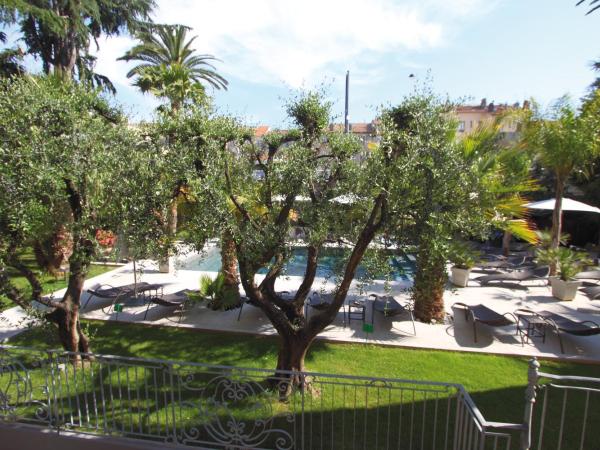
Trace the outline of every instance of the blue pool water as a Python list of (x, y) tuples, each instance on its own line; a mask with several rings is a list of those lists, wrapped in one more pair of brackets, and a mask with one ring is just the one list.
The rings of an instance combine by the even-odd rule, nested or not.
[[(334, 276), (337, 268), (339, 273), (340, 266), (345, 263), (347, 255), (347, 250), (335, 248), (327, 248), (322, 250), (319, 259), (317, 270), (317, 277), (328, 278)], [(390, 270), (389, 279), (396, 281), (411, 281), (415, 270), (414, 259), (411, 255), (390, 255), (389, 260)], [(221, 260), (219, 251), (216, 251), (204, 257), (191, 259), (184, 263), (182, 270), (193, 270), (215, 272), (219, 271), (221, 267)], [(303, 276), (306, 268), (307, 251), (306, 248), (295, 248), (290, 259), (285, 266), (284, 274), (291, 276)], [(356, 278), (364, 277), (367, 269), (363, 266), (359, 266), (357, 271)], [(383, 280), (387, 278), (385, 273), (375, 274), (375, 279), (379, 279)], [(265, 273), (264, 270), (258, 273)]]

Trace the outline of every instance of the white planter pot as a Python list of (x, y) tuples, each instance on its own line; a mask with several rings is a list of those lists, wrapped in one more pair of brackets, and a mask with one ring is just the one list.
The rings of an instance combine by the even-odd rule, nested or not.
[(561, 300), (565, 301), (569, 301), (574, 299), (577, 293), (577, 289), (581, 286), (582, 282), (580, 281), (564, 281), (557, 277), (555, 279), (553, 276), (550, 280), (552, 288), (552, 292), (553, 296)]
[(171, 260), (172, 262), (172, 258), (168, 257), (170, 258), (160, 259), (159, 258), (158, 264), (158, 268), (160, 273), (170, 273), (171, 271), (172, 265)]
[(471, 269), (464, 269), (456, 267), (451, 267), (451, 274), (450, 281), (456, 286), (461, 287), (465, 287), (467, 286)]

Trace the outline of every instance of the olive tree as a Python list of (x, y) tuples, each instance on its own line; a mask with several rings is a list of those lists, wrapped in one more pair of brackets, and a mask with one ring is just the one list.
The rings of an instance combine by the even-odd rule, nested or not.
[(456, 139), (457, 123), (452, 114), (453, 106), (450, 102), (441, 100), (426, 89), (420, 95), (412, 97), (399, 106), (385, 110), (382, 115), (382, 147), (398, 148), (400, 153), (390, 190), (390, 218), (386, 226), (388, 234), (395, 237), (396, 243), (414, 247), (416, 254), (416, 270), (412, 292), (416, 317), (423, 322), (443, 321), (445, 314), (443, 297), (447, 280), (446, 263), (456, 249), (456, 239), (485, 238), (493, 226), (508, 230), (521, 237), (534, 241), (535, 237), (523, 217), (525, 201), (517, 194), (532, 187), (525, 174), (514, 175), (505, 171), (513, 157), (522, 156), (500, 145), (499, 127), (489, 127), (461, 141)]
[[(190, 183), (193, 192), (197, 192), (203, 204), (199, 204), (195, 233), (207, 233), (211, 228), (220, 231), (227, 228), (234, 240), (239, 262), (241, 283), (249, 301), (263, 311), (279, 334), (280, 347), (276, 371), (303, 371), (306, 353), (316, 336), (332, 323), (345, 301), (359, 265), (374, 238), (381, 229), (387, 217), (389, 190), (394, 162), (399, 153), (397, 148), (376, 148), (366, 159), (362, 153), (364, 146), (353, 136), (327, 131), (330, 115), (330, 106), (317, 92), (303, 93), (287, 105), (287, 111), (295, 125), (295, 129), (268, 134), (262, 144), (250, 139), (250, 134), (231, 119), (224, 118), (212, 120), (207, 133), (207, 158), (205, 162), (205, 176)], [(322, 251), (330, 243), (343, 244), (347, 250), (343, 265), (336, 278), (330, 306), (305, 318), (304, 303), (313, 288)], [(304, 275), (292, 300), (284, 299), (275, 289), (276, 281), (285, 274), (285, 264), (292, 254), (291, 231), (300, 228), (308, 251)], [(340, 195), (350, 195), (357, 200), (352, 207), (353, 221), (349, 222), (344, 211), (337, 207), (331, 200)], [(302, 382), (295, 377), (287, 387)], [(260, 272), (265, 273), (264, 278), (256, 275)]]
[[(127, 189), (127, 185), (134, 186), (143, 185), (144, 172), (132, 171), (131, 167), (149, 167), (148, 153), (121, 113), (110, 105), (95, 91), (51, 77), (25, 78), (0, 83), (0, 225), (2, 229), (0, 244), (0, 264), (12, 267), (24, 275), (32, 286), (32, 294), (29, 298), (12, 285), (4, 270), (0, 270), (2, 292), (16, 303), (26, 308), (35, 300), (51, 308), (45, 317), (57, 325), (60, 341), (66, 350), (89, 352), (89, 341), (81, 329), (79, 318), (80, 299), (87, 272), (96, 252), (95, 231), (103, 228), (115, 230), (123, 223), (124, 214), (134, 217), (147, 217), (154, 200), (134, 201), (136, 190)], [(63, 223), (72, 241), (72, 253), (69, 258), (69, 273), (67, 289), (62, 299), (43, 299), (41, 286), (34, 273), (28, 270), (19, 259), (20, 252), (36, 240), (52, 234), (56, 223)], [(126, 207), (140, 203), (148, 208), (145, 212)]]

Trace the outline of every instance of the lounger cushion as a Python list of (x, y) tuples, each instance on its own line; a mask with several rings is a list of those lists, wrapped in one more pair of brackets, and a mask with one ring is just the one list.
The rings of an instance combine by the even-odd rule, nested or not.
[(589, 323), (584, 323), (573, 320), (559, 314), (546, 311), (540, 311), (536, 313), (543, 318), (552, 320), (560, 331), (570, 334), (581, 336), (588, 336), (600, 334), (600, 327)]

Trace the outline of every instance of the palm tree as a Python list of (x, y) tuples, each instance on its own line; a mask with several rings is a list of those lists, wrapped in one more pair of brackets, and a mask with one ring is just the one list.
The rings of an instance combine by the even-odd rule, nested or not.
[(187, 99), (193, 99), (203, 92), (202, 81), (217, 89), (226, 89), (228, 84), (227, 80), (217, 73), (210, 61), (218, 61), (214, 56), (205, 54), (197, 55), (192, 47), (196, 36), (186, 41), (187, 34), (190, 28), (182, 25), (156, 25), (145, 29), (135, 35), (140, 43), (128, 51), (119, 59), (127, 61), (139, 61), (142, 62), (128, 72), (127, 78), (137, 77), (134, 83), (142, 92), (149, 92), (159, 97), (169, 99), (172, 110), (178, 110)]
[(489, 201), (486, 215), (493, 225), (504, 231), (503, 246), (503, 254), (508, 255), (510, 239), (513, 235), (533, 244), (537, 241), (535, 232), (526, 220), (527, 211), (525, 205), (527, 201), (522, 197), (523, 193), (537, 190), (538, 186), (530, 177), (532, 158), (529, 152), (525, 151), (518, 143), (507, 143), (502, 140), (502, 125), (508, 121), (520, 122), (526, 119), (527, 110), (512, 110), (499, 116), (492, 122), (484, 124), (475, 131), (462, 139), (459, 144), (465, 159), (470, 162), (489, 195)]
[(95, 59), (89, 52), (90, 43), (98, 44), (98, 40), (101, 35), (109, 36), (118, 35), (125, 31), (132, 32), (140, 26), (149, 22), (149, 16), (155, 5), (155, 0), (77, 0), (8, 0), (0, 10), (0, 22), (8, 24), (17, 23), (23, 36), (26, 47), (26, 53), (40, 59), (45, 73), (53, 73), (66, 79), (72, 78), (84, 82), (100, 86), (114, 93), (114, 88), (108, 78), (93, 73)]
[(551, 116), (546, 120), (535, 118), (526, 127), (524, 137), (524, 143), (535, 151), (540, 164), (553, 173), (555, 186), (555, 206), (552, 218), (552, 249), (559, 246), (562, 227), (562, 200), (567, 182), (573, 173), (577, 171), (585, 171), (593, 162), (600, 152), (600, 145), (596, 136), (600, 129), (597, 117), (593, 114), (578, 114), (569, 103), (568, 98), (564, 97), (557, 101), (553, 107)]

